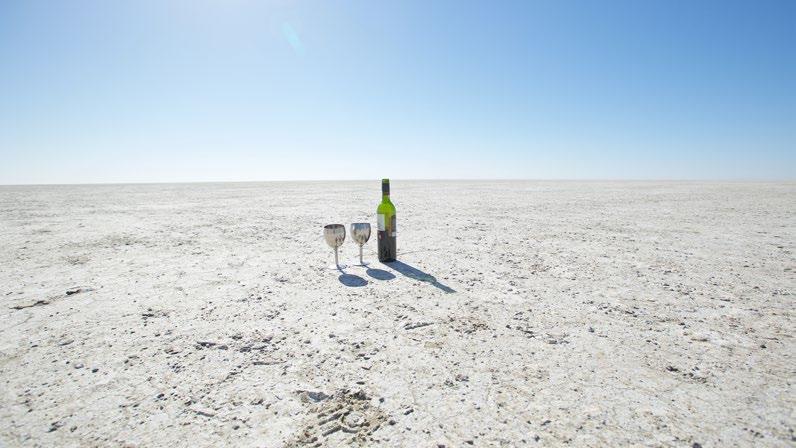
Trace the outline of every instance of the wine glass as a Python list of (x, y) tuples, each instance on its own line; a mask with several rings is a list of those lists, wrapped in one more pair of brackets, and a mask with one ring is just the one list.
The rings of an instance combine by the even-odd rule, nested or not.
[(347, 267), (339, 264), (338, 251), (339, 248), (343, 243), (345, 239), (346, 233), (344, 225), (340, 224), (330, 224), (325, 226), (324, 227), (324, 236), (328, 245), (334, 249), (335, 253), (335, 265), (328, 268), (340, 270)]
[(371, 227), (369, 223), (351, 223), (351, 234), (353, 239), (359, 246), (359, 266), (367, 266), (363, 261), (363, 245), (368, 241), (371, 234)]

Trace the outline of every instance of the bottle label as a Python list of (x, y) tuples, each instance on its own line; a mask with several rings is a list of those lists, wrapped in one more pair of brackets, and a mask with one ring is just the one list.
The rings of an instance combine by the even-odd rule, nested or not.
[(385, 216), (384, 214), (378, 214), (377, 217), (377, 221), (378, 231), (386, 231), (386, 227)]

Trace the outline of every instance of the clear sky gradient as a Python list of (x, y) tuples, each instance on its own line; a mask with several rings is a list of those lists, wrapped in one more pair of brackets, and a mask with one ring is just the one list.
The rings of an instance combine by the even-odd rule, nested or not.
[(118, 1), (0, 0), (0, 184), (51, 183), (223, 181), (314, 179), (441, 178), (622, 179), (796, 179), (796, 1), (636, 1), (336, 1), (154, 0)]

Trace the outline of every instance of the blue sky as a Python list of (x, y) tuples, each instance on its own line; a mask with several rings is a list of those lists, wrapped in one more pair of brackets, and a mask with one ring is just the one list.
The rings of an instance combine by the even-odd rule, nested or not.
[(796, 179), (796, 1), (450, 1), (391, 2), (198, 0), (72, 1), (2, 0), (0, 12), (0, 184), (321, 179), (434, 178), (629, 179)]

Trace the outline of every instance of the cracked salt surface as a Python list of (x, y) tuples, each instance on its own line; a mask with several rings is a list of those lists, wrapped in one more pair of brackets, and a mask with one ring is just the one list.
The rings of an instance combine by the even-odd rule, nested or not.
[[(393, 182), (400, 222), (399, 263), (378, 263), (373, 239), (365, 247), (366, 267), (350, 267), (343, 273), (323, 269), (334, 259), (321, 234), (323, 224), (372, 220), (379, 193), (372, 182), (0, 187), (0, 410), (0, 446), (181, 446), (190, 441), (191, 446), (623, 446), (790, 446), (794, 443), (793, 294), (795, 287), (796, 187), (793, 183), (515, 182)], [(358, 261), (358, 248), (348, 240), (340, 252), (343, 263)]]

